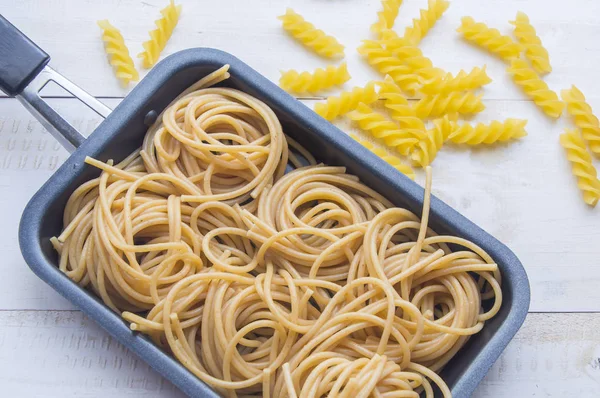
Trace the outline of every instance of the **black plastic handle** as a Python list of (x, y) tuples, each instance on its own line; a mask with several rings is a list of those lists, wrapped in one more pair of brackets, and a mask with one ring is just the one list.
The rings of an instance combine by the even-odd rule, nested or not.
[(49, 55), (42, 50), (13, 25), (0, 14), (0, 89), (8, 95), (13, 97), (20, 93), (38, 74), (46, 65), (50, 59)]

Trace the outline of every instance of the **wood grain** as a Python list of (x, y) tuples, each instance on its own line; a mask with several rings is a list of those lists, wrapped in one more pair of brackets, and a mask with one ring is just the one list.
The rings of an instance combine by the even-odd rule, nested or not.
[[(378, 76), (359, 57), (356, 50), (362, 40), (371, 37), (369, 29), (380, 6), (379, 0), (287, 0), (283, 1), (263, 0), (244, 1), (224, 0), (218, 2), (184, 1), (181, 19), (162, 56), (192, 47), (213, 47), (232, 53), (270, 79), (278, 81), (280, 69), (312, 70), (330, 62), (308, 52), (286, 35), (276, 17), (284, 13), (286, 7), (292, 7), (316, 25), (337, 38), (346, 46), (346, 55), (352, 79), (347, 86), (361, 84)], [(423, 51), (438, 66), (452, 72), (486, 64), (494, 82), (486, 91), (486, 98), (520, 100), (526, 99), (506, 74), (503, 62), (464, 42), (456, 31), (462, 16), (470, 15), (509, 35), (513, 26), (508, 24), (519, 10), (528, 13), (551, 56), (553, 71), (546, 79), (552, 88), (557, 90), (573, 83), (586, 89), (600, 110), (600, 80), (596, 78), (600, 55), (600, 44), (592, 38), (600, 36), (600, 3), (594, 0), (573, 0), (568, 7), (562, 5), (548, 6), (546, 0), (455, 0), (421, 44)], [(52, 66), (96, 96), (122, 96), (128, 91), (121, 88), (106, 59), (96, 20), (108, 19), (120, 29), (133, 56), (139, 53), (166, 0), (108, 0), (104, 1), (84, 0), (21, 0), (2, 10), (4, 15), (52, 56)], [(424, 0), (404, 0), (395, 27), (401, 33), (427, 4)], [(51, 95), (69, 95), (62, 91), (50, 90)], [(142, 75), (147, 72), (140, 68)]]
[[(0, 380), (5, 396), (25, 397), (56, 396), (93, 397), (151, 397), (180, 398), (184, 395), (130, 352), (110, 337), (92, 321), (76, 311), (0, 311)], [(596, 397), (600, 387), (600, 317), (596, 314), (530, 314), (521, 330), (474, 394), (473, 398), (551, 397)]]

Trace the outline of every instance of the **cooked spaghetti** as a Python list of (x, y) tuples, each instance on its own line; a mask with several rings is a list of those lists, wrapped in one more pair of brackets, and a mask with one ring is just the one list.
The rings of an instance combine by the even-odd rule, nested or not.
[(213, 86), (228, 77), (227, 65), (193, 85), (169, 105), (148, 132), (140, 149), (118, 164), (90, 159), (86, 162), (101, 169), (101, 176), (80, 186), (71, 196), (64, 211), (64, 231), (52, 241), (60, 256), (60, 269), (77, 283), (90, 289), (131, 324), (131, 329), (149, 335), (158, 346), (171, 353), (196, 376), (226, 396), (294, 397), (299, 396), (374, 396), (433, 397), (433, 383), (448, 397), (452, 394), (438, 373), (473, 335), (498, 312), (502, 299), (498, 266), (488, 254), (473, 243), (455, 236), (438, 235), (428, 227), (431, 174), (428, 168), (422, 217), (396, 206), (341, 168), (318, 164), (308, 152), (286, 136), (274, 112), (266, 104), (238, 90)]

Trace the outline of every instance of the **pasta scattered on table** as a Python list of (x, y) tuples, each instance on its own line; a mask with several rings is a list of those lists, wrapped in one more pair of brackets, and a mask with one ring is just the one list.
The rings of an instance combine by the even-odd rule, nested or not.
[(349, 135), (355, 140), (368, 149), (383, 160), (408, 177), (413, 180), (415, 179), (415, 174), (413, 169), (408, 165), (404, 163), (397, 157), (389, 154), (382, 148), (377, 147), (371, 142), (361, 138), (354, 134)]
[(597, 171), (592, 162), (592, 158), (586, 147), (585, 143), (578, 129), (569, 129), (560, 136), (560, 143), (566, 151), (566, 155), (572, 166), (572, 173), (577, 179), (577, 184), (583, 194), (585, 203), (594, 207), (598, 202), (600, 198), (600, 180), (598, 180)]
[(425, 83), (420, 89), (420, 93), (428, 95), (441, 94), (447, 94), (451, 92), (473, 90), (480, 88), (490, 83), (492, 80), (487, 74), (485, 65), (483, 68), (475, 67), (468, 73), (462, 69), (455, 77), (451, 72)]
[(119, 30), (115, 27), (107, 20), (102, 20), (97, 22), (99, 27), (102, 29), (102, 38), (109, 62), (113, 67), (116, 76), (120, 81), (123, 86), (127, 86), (132, 81), (139, 81), (139, 75), (134, 65), (133, 59), (130, 57), (129, 51)]
[(507, 71), (512, 77), (514, 82), (521, 87), (524, 92), (540, 107), (544, 113), (553, 118), (557, 118), (561, 116), (565, 106), (564, 102), (559, 99), (557, 94), (553, 91), (547, 85), (525, 60), (519, 59), (513, 59)]
[(382, 38), (380, 42), (391, 54), (399, 59), (402, 63), (410, 68), (411, 72), (419, 77), (421, 83), (427, 81), (438, 78), (446, 74), (442, 69), (435, 67), (430, 59), (424, 56), (422, 52), (417, 46), (413, 45), (407, 40), (398, 36), (395, 32), (388, 30), (382, 33)]
[(146, 69), (152, 67), (158, 60), (173, 32), (178, 23), (182, 7), (181, 5), (175, 5), (173, 0), (171, 0), (168, 6), (167, 6), (161, 10), (162, 18), (155, 21), (157, 28), (149, 32), (150, 40), (143, 43), (144, 51), (137, 56), (143, 59), (143, 65)]
[(514, 25), (514, 35), (525, 49), (525, 56), (531, 63), (534, 69), (537, 73), (544, 74), (551, 72), (552, 70), (549, 59), (548, 51), (543, 46), (541, 40), (537, 35), (535, 28), (531, 24), (527, 15), (522, 12), (518, 12), (514, 21), (509, 22)]
[(396, 123), (389, 119), (383, 114), (375, 111), (365, 104), (361, 102), (355, 110), (347, 114), (348, 118), (354, 121), (363, 131), (367, 132), (376, 138), (383, 140), (387, 146), (394, 149), (403, 155), (408, 155), (411, 150), (419, 141), (413, 134), (403, 129)]
[(504, 121), (492, 121), (490, 124), (478, 123), (474, 126), (468, 123), (464, 123), (457, 126), (448, 137), (448, 140), (454, 143), (471, 145), (488, 144), (492, 144), (521, 138), (527, 135), (525, 128), (528, 120), (513, 119), (509, 118)]
[(384, 100), (384, 106), (390, 114), (391, 118), (399, 124), (401, 128), (413, 135), (416, 138), (420, 140), (425, 138), (426, 134), (426, 128), (422, 119), (418, 118), (413, 108), (404, 96), (401, 90), (388, 75), (384, 81), (378, 82), (379, 88), (379, 98)]
[(570, 89), (561, 90), (561, 96), (566, 105), (567, 111), (572, 117), (576, 126), (581, 130), (583, 137), (587, 142), (590, 149), (595, 155), (600, 155), (600, 124), (598, 119), (594, 114), (584, 95), (574, 84)]
[(300, 93), (309, 93), (313, 94), (325, 90), (329, 89), (335, 86), (341, 86), (351, 78), (348, 72), (346, 61), (338, 66), (331, 65), (324, 68), (319, 68), (312, 72), (299, 72), (295, 70), (283, 71), (280, 80), (280, 86), (285, 90), (289, 92)]
[(461, 25), (456, 31), (461, 33), (466, 40), (494, 54), (507, 61), (511, 61), (512, 59), (519, 58), (523, 48), (520, 44), (514, 41), (511, 37), (503, 35), (495, 28), (490, 28), (483, 23), (477, 22), (471, 17), (462, 17)]
[(406, 28), (403, 37), (409, 41), (412, 45), (418, 45), (428, 32), (442, 16), (449, 6), (449, 2), (445, 0), (428, 0), (428, 8), (420, 10), (420, 19), (413, 19), (412, 25)]
[(377, 13), (377, 20), (371, 27), (371, 31), (379, 35), (382, 31), (393, 28), (396, 18), (399, 12), (399, 9), (403, 1), (404, 0), (382, 0), (381, 5), (383, 9)]
[(384, 76), (389, 75), (397, 85), (405, 92), (410, 95), (415, 95), (421, 84), (421, 79), (417, 74), (413, 73), (413, 69), (408, 66), (401, 60), (397, 57), (380, 41), (364, 40), (358, 50), (359, 54), (361, 54), (371, 66)]
[(353, 110), (361, 103), (370, 104), (378, 100), (378, 95), (374, 81), (363, 87), (355, 87), (350, 91), (345, 91), (336, 96), (331, 96), (327, 98), (325, 102), (319, 102), (315, 104), (315, 112), (327, 120), (332, 120)]
[(438, 94), (425, 96), (415, 103), (414, 109), (417, 116), (423, 119), (428, 118), (435, 118), (454, 113), (466, 115), (475, 114), (483, 111), (485, 107), (481, 99), (484, 94), (476, 94), (471, 91), (465, 91), (461, 92), (451, 92), (448, 94)]
[(285, 14), (279, 17), (282, 22), (283, 29), (287, 31), (292, 37), (316, 53), (327, 58), (335, 58), (344, 56), (344, 46), (338, 42), (338, 40), (332, 36), (328, 35), (322, 30), (317, 28), (311, 23), (307, 21), (299, 14), (294, 11), (289, 7)]
[(439, 151), (448, 137), (456, 127), (456, 123), (450, 120), (449, 116), (447, 115), (442, 118), (433, 121), (433, 128), (429, 129), (425, 138), (419, 141), (411, 155), (414, 164), (423, 167), (430, 165), (436, 157)]

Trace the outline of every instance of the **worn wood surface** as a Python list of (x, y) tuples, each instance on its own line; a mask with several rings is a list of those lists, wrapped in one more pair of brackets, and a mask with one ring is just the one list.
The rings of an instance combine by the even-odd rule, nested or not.
[[(557, 139), (562, 129), (570, 124), (568, 117), (552, 123), (511, 83), (505, 72), (505, 64), (461, 41), (455, 30), (464, 14), (510, 33), (510, 21), (518, 10), (527, 12), (549, 50), (554, 71), (546, 80), (555, 91), (576, 84), (583, 90), (594, 108), (600, 110), (600, 80), (596, 76), (600, 57), (600, 3), (594, 0), (575, 0), (569, 4), (534, 0), (456, 0), (421, 45), (436, 65), (453, 72), (486, 64), (494, 82), (485, 89), (486, 110), (474, 120), (487, 121), (512, 117), (528, 119), (528, 137), (517, 143), (476, 150), (449, 146), (443, 149), (434, 165), (434, 193), (508, 245), (518, 255), (527, 270), (532, 288), (531, 312), (525, 325), (478, 389), (475, 397), (598, 397), (600, 393), (600, 211), (584, 206)], [(17, 241), (18, 220), (27, 201), (68, 155), (14, 99), (0, 98), (0, 246), (4, 257), (0, 264), (0, 382), (7, 396), (29, 397), (48, 396), (181, 397), (180, 393), (141, 362), (30, 272), (22, 260)], [(379, 6), (379, 0), (265, 0), (243, 1), (225, 0), (217, 2), (185, 1), (182, 19), (165, 51), (165, 55), (190, 47), (215, 47), (232, 53), (275, 82), (281, 69), (311, 70), (327, 63), (305, 51), (282, 32), (277, 17), (289, 6), (343, 42), (352, 79), (346, 86), (360, 85), (378, 76), (357, 55), (355, 49), (369, 34), (369, 27)], [(113, 108), (129, 90), (121, 89), (106, 61), (95, 20), (107, 18), (122, 30), (133, 56), (138, 53), (165, 0), (84, 0), (0, 0), (0, 12), (52, 55), (52, 66)], [(55, 98), (49, 101), (86, 135), (101, 121), (72, 98)], [(396, 26), (400, 33), (425, 4), (426, 0), (404, 0)], [(53, 97), (71, 96), (55, 87), (48, 87), (43, 93)], [(355, 128), (343, 119), (337, 124), (349, 133)], [(311, 108), (315, 101), (304, 100)]]

